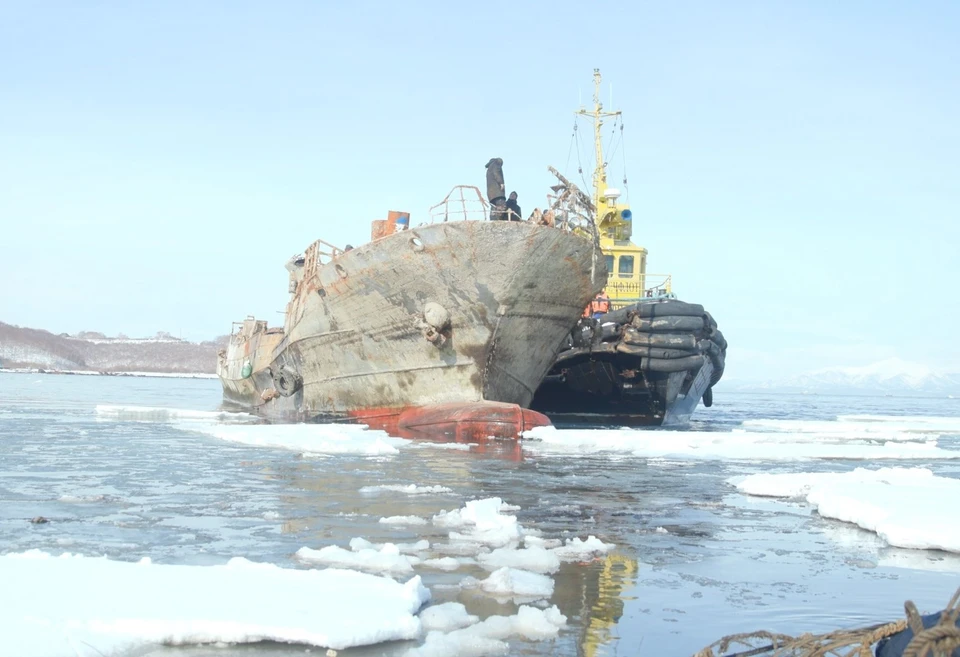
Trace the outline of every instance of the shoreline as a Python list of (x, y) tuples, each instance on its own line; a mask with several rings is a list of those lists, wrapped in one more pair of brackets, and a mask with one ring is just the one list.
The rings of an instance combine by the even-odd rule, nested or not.
[(0, 373), (29, 374), (79, 375), (84, 376), (118, 376), (148, 378), (178, 378), (201, 379), (218, 379), (217, 375), (213, 373), (191, 373), (157, 372), (120, 371), (116, 372), (85, 370), (63, 370), (39, 368), (0, 368)]

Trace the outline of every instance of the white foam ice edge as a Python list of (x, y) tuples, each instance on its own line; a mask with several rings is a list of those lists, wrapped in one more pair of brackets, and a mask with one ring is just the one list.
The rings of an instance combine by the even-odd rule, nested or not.
[[(408, 651), (409, 656), (508, 654), (510, 636), (538, 640), (555, 637), (567, 621), (555, 605), (544, 609), (522, 605), (523, 601), (541, 601), (553, 595), (554, 581), (544, 573), (556, 572), (560, 561), (586, 560), (613, 548), (592, 536), (564, 541), (541, 538), (536, 531), (523, 528), (509, 511), (516, 509), (497, 498), (469, 501), (461, 508), (437, 513), (430, 522), (446, 530), (455, 551), (466, 546), (469, 553), (484, 557), (482, 565), (493, 572), (485, 579), (465, 578), (460, 587), (477, 589), (496, 598), (510, 597), (521, 605), (514, 616), (492, 616), (480, 621), (457, 602), (421, 609), (431, 598), (414, 569), (478, 563), (472, 558), (435, 556), (445, 547), (422, 540), (407, 544), (375, 544), (361, 538), (352, 539), (349, 550), (336, 546), (302, 549), (296, 554), (302, 561), (329, 566), (324, 570), (289, 569), (236, 557), (222, 566), (155, 565), (147, 559), (135, 563), (66, 554), (58, 557), (37, 551), (0, 556), (0, 579), (5, 585), (7, 605), (0, 604), (0, 631), (5, 646), (21, 657), (120, 655), (159, 644), (244, 643), (268, 640), (339, 649), (403, 639), (424, 639), (421, 645)], [(401, 583), (383, 575), (406, 578)]]
[(757, 474), (727, 480), (746, 494), (803, 500), (814, 507), (821, 516), (848, 522), (875, 533), (891, 546), (918, 549), (935, 549), (960, 553), (960, 508), (952, 502), (960, 497), (960, 480), (935, 475), (929, 469), (895, 467), (875, 469), (857, 468), (853, 471), (841, 473), (805, 473)]

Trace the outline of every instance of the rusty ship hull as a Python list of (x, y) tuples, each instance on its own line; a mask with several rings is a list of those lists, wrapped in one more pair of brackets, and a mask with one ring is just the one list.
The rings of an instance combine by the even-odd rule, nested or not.
[(584, 306), (606, 282), (606, 271), (592, 241), (572, 233), (526, 222), (452, 221), (397, 232), (324, 260), (318, 242), (289, 264), (291, 296), (282, 330), (250, 317), (243, 323), (217, 361), (225, 402), (254, 411), (272, 421), (357, 421), (401, 435), (440, 435), (471, 440), (479, 435), (514, 437), (523, 429), (550, 423), (544, 415), (525, 410)]

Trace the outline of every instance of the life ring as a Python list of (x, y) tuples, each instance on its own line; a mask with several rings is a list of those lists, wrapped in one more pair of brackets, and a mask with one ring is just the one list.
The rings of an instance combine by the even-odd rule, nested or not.
[(302, 377), (292, 367), (285, 365), (272, 373), (272, 377), (275, 385), (275, 389), (283, 396), (288, 397), (297, 392), (302, 386)]

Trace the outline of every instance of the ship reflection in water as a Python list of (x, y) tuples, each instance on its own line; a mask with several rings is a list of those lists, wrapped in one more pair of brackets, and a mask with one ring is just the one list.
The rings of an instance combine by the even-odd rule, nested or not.
[(570, 568), (568, 573), (562, 571), (556, 576), (557, 586), (554, 599), (563, 613), (569, 617), (579, 615), (580, 621), (578, 655), (585, 657), (597, 657), (613, 654), (608, 645), (618, 641), (619, 635), (615, 629), (624, 613), (625, 599), (624, 592), (631, 589), (636, 582), (638, 561), (624, 554), (607, 554), (598, 561), (586, 565)]

